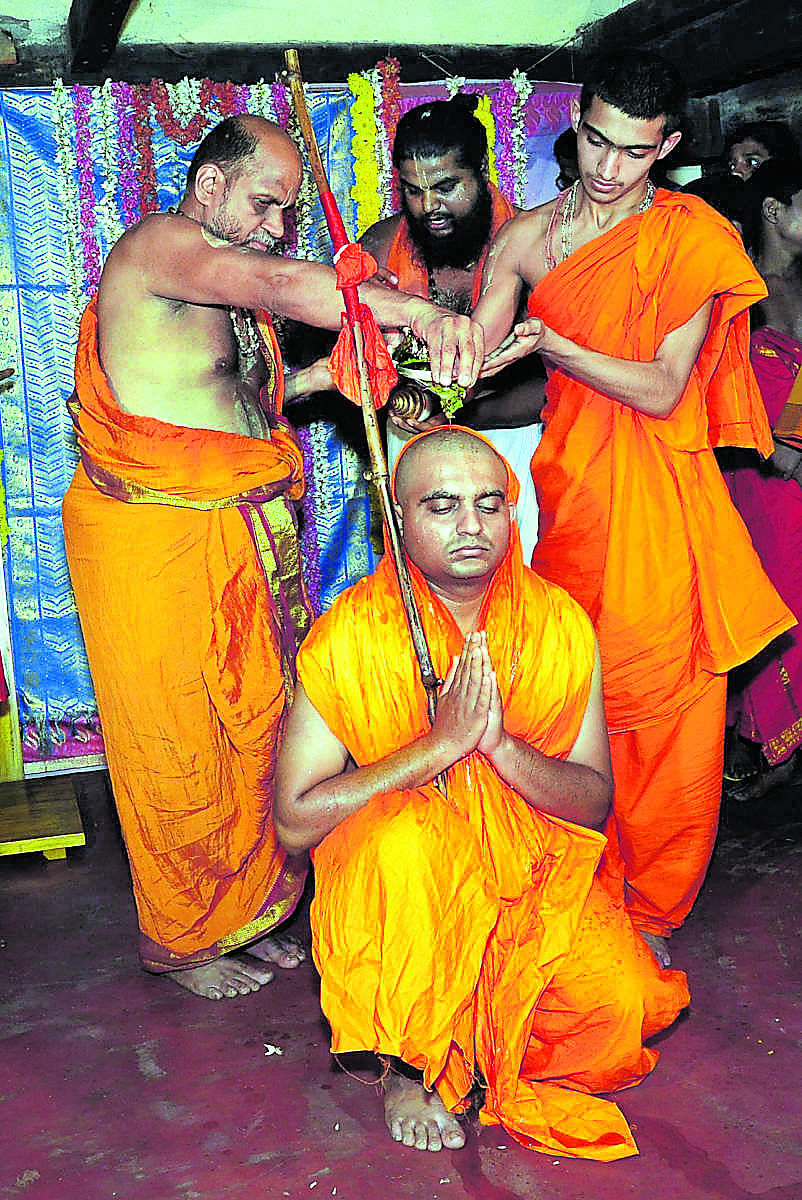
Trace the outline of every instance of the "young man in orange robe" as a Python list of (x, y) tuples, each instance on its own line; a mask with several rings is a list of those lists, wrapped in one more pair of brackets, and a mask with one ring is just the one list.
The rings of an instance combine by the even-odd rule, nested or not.
[(579, 181), (557, 199), (505, 225), (489, 254), (483, 298), (475, 311), (491, 348), (510, 330), (521, 291), (530, 288), (529, 320), (516, 326), (517, 343), (498, 357), (495, 366), (536, 350), (549, 372), (544, 436), (531, 463), (542, 521), (533, 567), (567, 589), (591, 615), (601, 649), (615, 788), (604, 868), (611, 886), (623, 886), (633, 919), (663, 964), (670, 963), (667, 939), (689, 913), (706, 873), (717, 827), (722, 771), (726, 674), (795, 622), (766, 577), (715, 463), (712, 447), (731, 443), (770, 453), (773, 442), (749, 363), (748, 307), (766, 293), (734, 229), (698, 198), (653, 188), (648, 171), (677, 145), (681, 85), (675, 70), (661, 58), (633, 49), (598, 60), (571, 111), (578, 147)]
[[(73, 409), (81, 460), (62, 507), (68, 559), (100, 712), (114, 793), (131, 866), (144, 966), (211, 1000), (247, 994), (271, 979), (270, 962), (293, 968), (302, 956), (297, 945), (268, 933), (292, 912), (303, 885), (305, 864), (290, 861), (275, 839), (270, 817), (276, 749), (293, 684), (295, 647), (309, 624), (299, 567), (293, 503), (303, 492), (302, 455), (281, 413), (283, 367), (267, 320), (260, 329), (250, 311), (271, 309), (334, 329), (339, 327), (342, 304), (331, 268), (272, 256), (266, 238), (282, 236), (284, 211), (295, 202), (303, 168), (295, 144), (271, 122), (252, 116), (226, 119), (203, 140), (190, 167), (185, 194), (176, 211), (151, 215), (123, 235), (108, 257), (97, 294), (81, 322)], [(433, 372), (449, 382), (456, 359), (467, 383), (481, 354), (481, 331), (422, 300), (367, 283), (363, 294), (384, 326), (412, 324), (431, 348)]]
[(609, 1160), (637, 1153), (632, 1136), (617, 1105), (592, 1095), (639, 1083), (658, 1057), (642, 1040), (670, 1024), (689, 999), (682, 972), (659, 970), (625, 912), (595, 880), (612, 786), (596, 641), (586, 613), (561, 589), (542, 580), (523, 565), (514, 514), (517, 480), (487, 440), (456, 425), (422, 434), (408, 443), (398, 460), (394, 488), (412, 582), (435, 669), (445, 680), (432, 727), (392, 562), (386, 555), (376, 572), (345, 593), (313, 627), (298, 653), (299, 684), (279, 759), (274, 816), (280, 838), (292, 855), (314, 846), (316, 892), (312, 910), (314, 949), (334, 1053), (369, 1050), (398, 1060), (385, 1076), (385, 1118), (394, 1139), (419, 1149), (460, 1148), (465, 1137), (455, 1114), (465, 1110), (478, 1071), (487, 1087), (481, 1122), (504, 1125), (522, 1144), (544, 1153)]

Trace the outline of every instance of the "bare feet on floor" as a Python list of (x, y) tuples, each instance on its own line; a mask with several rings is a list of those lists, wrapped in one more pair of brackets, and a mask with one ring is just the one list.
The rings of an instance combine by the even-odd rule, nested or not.
[(652, 952), (659, 966), (664, 969), (671, 966), (672, 959), (667, 938), (640, 930), (640, 934), (643, 939)]
[(277, 934), (270, 934), (255, 942), (248, 945), (245, 949), (246, 954), (263, 962), (270, 962), (286, 969), (293, 969), (306, 959), (306, 952), (302, 944), (294, 936)]
[(271, 934), (251, 944), (242, 952), (225, 955), (205, 965), (167, 973), (175, 982), (194, 994), (212, 1000), (218, 1000), (251, 994), (272, 981), (275, 973), (265, 964), (271, 963), (287, 969), (295, 968), (305, 959), (306, 953), (300, 942), (292, 936)]
[(259, 966), (256, 961), (250, 961), (243, 955), (225, 955), (207, 964), (167, 973), (172, 980), (194, 994), (212, 1000), (240, 997), (255, 992), (273, 979), (273, 972), (265, 966)]
[(385, 1120), (393, 1138), (407, 1146), (422, 1150), (436, 1151), (462, 1148), (465, 1143), (465, 1135), (457, 1119), (447, 1111), (436, 1091), (428, 1094), (421, 1084), (392, 1072), (384, 1081), (384, 1098)]

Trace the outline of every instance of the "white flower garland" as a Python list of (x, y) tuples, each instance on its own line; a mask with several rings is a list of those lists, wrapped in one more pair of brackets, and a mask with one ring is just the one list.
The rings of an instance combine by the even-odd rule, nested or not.
[[(57, 78), (54, 83), (53, 98), (54, 129), (59, 167), (57, 173), (57, 186), (62, 213), (66, 255), (67, 281), (74, 325), (78, 325), (85, 305), (83, 260), (77, 232), (80, 228), (80, 213), (77, 187), (75, 183), (77, 172), (77, 159), (68, 129), (72, 109), (67, 92), (61, 79)], [(68, 181), (72, 181), (72, 187), (68, 187)]]
[(515, 202), (518, 207), (524, 207), (526, 200), (527, 174), (526, 133), (526, 104), (533, 91), (533, 87), (525, 74), (515, 67), (510, 78), (516, 94), (511, 132), (514, 152), (515, 192)]
[[(100, 90), (100, 105), (103, 135), (103, 176), (101, 180), (101, 196), (96, 208), (98, 222), (104, 238), (106, 253), (110, 250), (124, 231), (119, 209), (115, 199), (118, 183), (118, 158), (119, 132), (111, 79), (107, 79)], [(93, 102), (97, 91), (92, 88)]]

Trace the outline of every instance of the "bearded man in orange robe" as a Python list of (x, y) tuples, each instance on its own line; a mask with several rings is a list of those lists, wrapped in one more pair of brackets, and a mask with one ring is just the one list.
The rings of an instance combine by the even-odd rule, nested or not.
[(713, 447), (731, 443), (770, 453), (773, 441), (748, 358), (748, 308), (766, 292), (733, 227), (698, 198), (653, 188), (648, 170), (676, 146), (682, 90), (677, 72), (660, 57), (632, 49), (601, 58), (572, 106), (580, 179), (555, 200), (507, 223), (490, 251), (482, 300), (475, 312), (492, 347), (510, 330), (521, 290), (530, 289), (529, 320), (516, 326), (517, 343), (495, 359), (492, 369), (532, 350), (542, 354), (548, 373), (544, 436), (531, 462), (542, 522), (532, 566), (545, 577), (563, 585), (589, 613), (599, 638), (615, 785), (604, 870), (611, 888), (623, 888), (634, 921), (663, 964), (671, 963), (667, 940), (688, 914), (704, 879), (716, 835), (722, 773), (726, 674), (795, 622), (767, 579), (714, 461)]
[[(303, 887), (305, 862), (291, 861), (276, 841), (270, 817), (276, 750), (294, 680), (295, 649), (309, 622), (300, 574), (293, 503), (303, 491), (302, 454), (282, 416), (283, 370), (266, 308), (335, 330), (343, 307), (331, 268), (271, 255), (267, 239), (282, 236), (284, 211), (296, 201), (303, 165), (293, 141), (273, 123), (249, 115), (225, 120), (203, 140), (192, 161), (183, 198), (175, 211), (153, 214), (125, 233), (111, 252), (81, 326), (72, 410), (82, 458), (63, 505), (66, 549), (104, 733), (108, 764), (132, 873), (143, 963), (200, 996), (215, 1000), (250, 993), (272, 978), (269, 962), (294, 968), (302, 956), (297, 945), (269, 934), (291, 912)], [(362, 294), (383, 326), (413, 325), (430, 348), (433, 373), (446, 383), (457, 363), (464, 384), (472, 383), (481, 353), (481, 330), (425, 301), (367, 283)]]
[(386, 554), (376, 572), (342, 595), (314, 625), (298, 653), (299, 684), (279, 759), (274, 816), (280, 840), (292, 855), (313, 847), (317, 891), (312, 909), (314, 948), (334, 1053), (371, 1050), (386, 1058), (385, 1119), (394, 1139), (422, 1150), (457, 1149), (465, 1142), (460, 1121), (477, 1078), (486, 1086), (481, 1122), (502, 1125), (524, 1145), (544, 1153), (611, 1160), (638, 1152), (617, 1105), (592, 1094), (636, 1085), (657, 1061), (644, 1039), (669, 1025), (689, 1000), (683, 973), (660, 970), (625, 912), (595, 879), (612, 786), (597, 647), (588, 617), (563, 589), (543, 581), (523, 564), (513, 512), (518, 480), (486, 439), (465, 428), (454, 426), (424, 433), (408, 443), (398, 460), (394, 488), (412, 583), (435, 669), (445, 679), (432, 726), (392, 562)]
[[(478, 97), (459, 94), (448, 101), (429, 102), (410, 109), (399, 120), (391, 149), (401, 200), (401, 211), (372, 225), (359, 241), (395, 279), (400, 290), (430, 299), (456, 312), (469, 313), (479, 299), (484, 265), (493, 237), (518, 210), (488, 179), (488, 149), (486, 129), (474, 112)], [(521, 480), (522, 491), (518, 505), (518, 524), (525, 556), (530, 557), (537, 535), (537, 504), (527, 467), (541, 435), (542, 369), (535, 358), (516, 363), (478, 387), (456, 416), (460, 423), (480, 430), (509, 462)], [(392, 396), (388, 407), (387, 442), (391, 466), (405, 439), (444, 420), (434, 397), (429, 398), (435, 414), (421, 421), (394, 411)], [(521, 317), (525, 312), (525, 296), (521, 302)]]

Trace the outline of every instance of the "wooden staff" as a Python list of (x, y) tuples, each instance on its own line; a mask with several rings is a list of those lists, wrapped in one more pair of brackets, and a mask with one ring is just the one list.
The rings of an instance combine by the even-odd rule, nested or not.
[[(364, 338), (359, 316), (359, 295), (355, 284), (342, 288), (348, 324), (352, 335), (359, 382), (361, 405), (371, 465), (371, 477), (378, 491), (391, 552), (397, 574), (403, 604), (428, 703), (429, 720), (433, 723), (436, 712), (438, 691), (441, 682), (435, 672), (412, 585), (409, 570), (391, 497), (389, 474), (380, 435), (372, 386), (364, 354)], [(335, 255), (349, 242), (334, 195), (330, 188), (307, 107), (297, 51), (289, 48), (285, 53), (288, 80), (297, 116), (308, 154), (313, 175), (326, 219)]]

